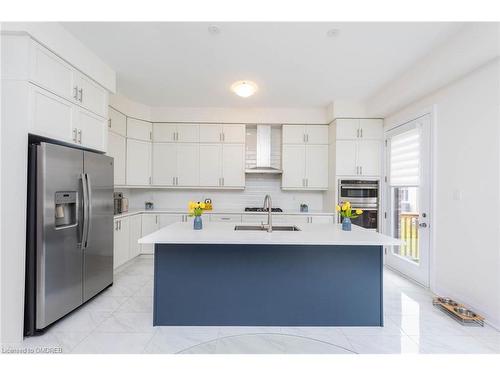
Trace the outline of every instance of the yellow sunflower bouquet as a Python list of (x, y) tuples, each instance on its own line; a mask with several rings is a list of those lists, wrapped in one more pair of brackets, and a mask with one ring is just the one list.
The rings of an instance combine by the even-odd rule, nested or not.
[(353, 209), (350, 202), (346, 201), (347, 202), (342, 202), (338, 205), (336, 207), (336, 211), (339, 212), (342, 217), (351, 219), (356, 218), (364, 212), (360, 209)]
[(188, 205), (189, 216), (193, 216), (197, 217), (202, 215), (204, 208), (205, 210), (206, 204), (203, 202), (198, 202), (190, 201)]

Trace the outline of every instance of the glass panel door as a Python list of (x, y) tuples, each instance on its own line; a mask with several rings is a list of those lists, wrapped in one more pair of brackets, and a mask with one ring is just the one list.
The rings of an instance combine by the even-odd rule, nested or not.
[(388, 173), (386, 199), (387, 224), (386, 233), (403, 241), (402, 246), (392, 246), (387, 255), (387, 265), (426, 286), (429, 286), (430, 242), (429, 213), (430, 205), (430, 115), (426, 115), (395, 128), (386, 133), (387, 147), (387, 169)]

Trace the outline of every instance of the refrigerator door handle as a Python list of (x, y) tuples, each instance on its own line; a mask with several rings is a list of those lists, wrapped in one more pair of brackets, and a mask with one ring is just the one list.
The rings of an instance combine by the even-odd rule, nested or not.
[(87, 173), (85, 173), (87, 186), (87, 232), (85, 242), (85, 247), (87, 247), (87, 245), (89, 237), (91, 230), (92, 207), (92, 187), (90, 177)]
[(84, 173), (82, 173), (81, 176), (83, 196), (83, 216), (82, 218), (83, 224), (81, 242), (81, 248), (83, 249), (85, 248), (87, 244), (88, 226), (88, 209), (89, 205), (88, 196), (88, 192), (87, 175)]

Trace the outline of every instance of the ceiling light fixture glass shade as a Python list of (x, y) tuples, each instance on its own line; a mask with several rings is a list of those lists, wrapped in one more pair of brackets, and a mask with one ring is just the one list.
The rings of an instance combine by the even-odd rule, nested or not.
[(248, 97), (252, 95), (257, 91), (258, 87), (254, 82), (246, 80), (241, 80), (243, 81), (238, 81), (232, 84), (231, 89), (235, 94), (241, 97)]

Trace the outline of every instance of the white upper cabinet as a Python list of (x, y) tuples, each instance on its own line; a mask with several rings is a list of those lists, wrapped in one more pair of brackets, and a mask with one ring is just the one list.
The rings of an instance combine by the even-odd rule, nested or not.
[(328, 145), (306, 145), (305, 168), (306, 188), (311, 189), (328, 190)]
[(142, 186), (151, 184), (151, 142), (135, 140), (133, 139), (127, 139), (126, 178), (127, 185), (133, 185)]
[(306, 173), (305, 168), (306, 167), (305, 160), (306, 156), (305, 149), (305, 145), (300, 145), (284, 144), (282, 151), (282, 167), (283, 171), (282, 178), (282, 187), (291, 189), (295, 188), (300, 189), (305, 188), (305, 177)]
[(177, 145), (172, 143), (153, 143), (153, 185), (171, 186), (175, 186), (175, 179), (177, 175)]
[(108, 133), (106, 124), (108, 123), (105, 118), (98, 116), (91, 112), (79, 107), (75, 107), (75, 124), (78, 130), (77, 131), (78, 143), (83, 146), (101, 151), (107, 151), (107, 137)]
[(153, 184), (164, 186), (182, 186), (187, 187), (199, 185), (199, 145), (195, 143), (153, 143)]
[(358, 142), (357, 157), (357, 163), (359, 167), (359, 175), (366, 176), (379, 176), (381, 173), (382, 145), (381, 141), (375, 140), (365, 140), (367, 141)]
[(210, 187), (243, 188), (245, 185), (245, 149), (243, 144), (200, 144), (199, 185), (205, 187)]
[(74, 69), (67, 63), (41, 45), (34, 41), (31, 41), (32, 49), (31, 56), (32, 60), (30, 66), (30, 80), (40, 86), (63, 98), (70, 100), (74, 99)]
[(324, 190), (328, 189), (328, 145), (315, 145), (283, 144), (283, 164), (282, 189), (307, 190)]
[(199, 175), (199, 180), (200, 186), (209, 187), (218, 187), (221, 185), (222, 163), (222, 144), (200, 144), (199, 149), (200, 154)]
[(147, 141), (151, 141), (152, 137), (152, 123), (149, 122), (127, 117), (127, 137), (139, 140)]
[(74, 79), (74, 83), (76, 90), (74, 88), (74, 98), (79, 105), (100, 116), (107, 117), (108, 101), (108, 95), (105, 89), (104, 89), (96, 83), (86, 76), (78, 72), (74, 72), (75, 77)]
[(77, 143), (77, 129), (74, 125), (73, 118), (74, 114), (71, 102), (49, 92), (34, 85), (30, 85), (30, 114), (31, 132), (47, 137), (57, 139), (68, 142)]
[(282, 132), (283, 144), (316, 144), (327, 145), (329, 142), (329, 127), (326, 125), (283, 125)]
[(153, 140), (156, 142), (172, 142), (191, 143), (195, 143), (199, 141), (199, 124), (181, 124), (159, 123), (154, 123), (153, 126)]
[(126, 138), (118, 134), (109, 131), (108, 136), (108, 144), (107, 155), (114, 158), (114, 185), (125, 185), (126, 183), (125, 177), (126, 169)]
[(339, 140), (358, 139), (362, 140), (367, 139), (376, 139), (381, 140), (383, 137), (383, 120), (379, 119), (336, 119), (336, 138)]
[(360, 119), (360, 139), (368, 139), (383, 140), (383, 119)]
[(205, 143), (238, 143), (245, 144), (245, 124), (201, 124), (199, 130), (199, 138), (200, 142)]
[(222, 187), (245, 187), (245, 146), (242, 144), (224, 144), (222, 148)]
[(338, 140), (349, 139), (347, 140), (359, 138), (359, 129), (360, 123), (359, 119), (338, 119), (335, 121), (336, 125), (336, 137)]
[(194, 143), (180, 143), (176, 145), (177, 147), (177, 173), (176, 186), (199, 186), (199, 163), (200, 159), (199, 150), (199, 145)]
[(124, 136), (128, 135), (127, 134), (127, 119), (125, 115), (110, 107), (108, 109), (108, 113), (109, 119), (108, 126), (109, 130), (115, 133)]
[(357, 166), (357, 141), (351, 140), (339, 140), (336, 142), (336, 146), (335, 150), (336, 154), (335, 160), (336, 164), (336, 174), (341, 176), (352, 175), (357, 175), (359, 170)]
[(379, 176), (381, 172), (381, 141), (375, 140), (366, 140), (362, 141), (348, 140), (340, 140), (336, 142), (336, 174), (339, 176)]
[(224, 124), (222, 127), (222, 141), (225, 143), (245, 143), (245, 135), (246, 137), (245, 130), (246, 128), (244, 124)]

